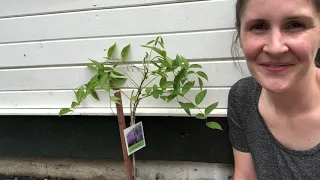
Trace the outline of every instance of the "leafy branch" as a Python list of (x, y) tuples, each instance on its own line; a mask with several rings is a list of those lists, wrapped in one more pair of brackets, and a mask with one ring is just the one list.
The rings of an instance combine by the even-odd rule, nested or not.
[[(74, 92), (77, 100), (71, 103), (71, 108), (62, 108), (59, 115), (63, 115), (72, 111), (73, 111), (90, 95), (97, 100), (99, 100), (96, 90), (103, 90), (108, 92), (110, 100), (111, 101), (118, 104), (119, 98), (110, 95), (112, 92), (121, 91), (121, 84), (128, 80), (134, 85), (135, 89), (131, 94), (126, 96), (130, 101), (131, 124), (135, 124), (136, 111), (141, 101), (146, 98), (152, 97), (156, 99), (161, 99), (168, 103), (175, 99), (183, 110), (191, 117), (191, 110), (194, 109), (200, 111), (196, 115), (196, 119), (207, 119), (208, 115), (218, 106), (218, 101), (205, 108), (203, 112), (199, 106), (203, 101), (207, 93), (207, 89), (203, 89), (203, 82), (204, 80), (208, 81), (208, 77), (205, 72), (201, 71), (202, 66), (198, 64), (190, 64), (188, 60), (179, 54), (173, 59), (170, 58), (164, 48), (164, 42), (162, 37), (158, 37), (154, 40), (150, 41), (141, 47), (149, 49), (142, 61), (143, 68), (140, 68), (126, 61), (130, 50), (130, 45), (125, 46), (121, 51), (120, 58), (116, 58), (114, 54), (116, 48), (116, 43), (111, 46), (107, 52), (106, 61), (101, 63), (90, 59), (91, 63), (87, 65), (88, 68), (96, 72), (96, 73), (87, 84), (82, 85)], [(126, 65), (137, 70), (141, 73), (142, 77), (139, 83), (135, 82), (125, 71), (119, 67)], [(197, 80), (199, 90), (193, 101), (189, 100), (186, 96), (191, 89), (197, 89), (195, 86)], [(217, 123), (213, 122), (206, 122), (207, 126), (214, 129), (218, 129), (222, 130), (221, 126)], [(152, 56), (153, 51), (157, 56)], [(190, 80), (191, 78), (196, 80)]]

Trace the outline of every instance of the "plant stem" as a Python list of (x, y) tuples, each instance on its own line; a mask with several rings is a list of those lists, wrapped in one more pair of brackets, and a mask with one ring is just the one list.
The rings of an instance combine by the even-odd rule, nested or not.
[(144, 86), (143, 88), (147, 87), (149, 84), (157, 78), (160, 76), (158, 75), (155, 77)]
[[(191, 101), (187, 98), (183, 96), (180, 97), (182, 97), (191, 103), (193, 102)], [(196, 107), (203, 115), (203, 113), (200, 108), (196, 105)]]
[(117, 70), (119, 70), (126, 75), (126, 76), (135, 87), (138, 88), (138, 86), (133, 79), (131, 79), (130, 75), (129, 77), (127, 73), (120, 69)]

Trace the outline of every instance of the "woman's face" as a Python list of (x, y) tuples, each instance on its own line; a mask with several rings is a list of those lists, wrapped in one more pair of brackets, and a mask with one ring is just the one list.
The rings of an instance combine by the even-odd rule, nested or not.
[(284, 92), (294, 86), (295, 83), (305, 78), (310, 78), (315, 75), (316, 69), (314, 61), (316, 53), (320, 45), (320, 17), (311, 0), (248, 0), (245, 6), (241, 17), (240, 38), (240, 43), (246, 57), (248, 67), (251, 73), (264, 88), (276, 92)]

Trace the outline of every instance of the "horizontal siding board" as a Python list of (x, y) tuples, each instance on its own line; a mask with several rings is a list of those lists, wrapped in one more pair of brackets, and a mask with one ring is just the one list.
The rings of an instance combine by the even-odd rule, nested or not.
[[(21, 90), (29, 90), (70, 89), (74, 89), (78, 87), (83, 84), (87, 83), (94, 74), (94, 72), (85, 66), (80, 66), (78, 67), (65, 67), (43, 68), (38, 68), (20, 69), (0, 70), (0, 91)], [(243, 75), (236, 67), (234, 61), (217, 61), (215, 62), (198, 62), (203, 68), (200, 70), (206, 72), (209, 78), (208, 82), (204, 80), (204, 85), (208, 87), (225, 86), (230, 86), (234, 83), (240, 78), (249, 74), (247, 73)], [(127, 67), (121, 67), (121, 72), (124, 72), (130, 77), (137, 83), (139, 83), (141, 79), (141, 73), (136, 70), (132, 70)], [(248, 72), (244, 61), (240, 61), (241, 68), (244, 72)], [(134, 86), (128, 81), (121, 86), (129, 88), (134, 88)], [(172, 76), (168, 76), (168, 80), (172, 80)], [(195, 78), (189, 80), (197, 80)]]
[(34, 41), (53, 39), (65, 39), (80, 38), (95, 37), (151, 34), (156, 34), (178, 32), (200, 31), (218, 29), (233, 28), (233, 18), (232, 11), (233, 7), (231, 2), (227, 0), (222, 0), (218, 1), (209, 1), (162, 5), (141, 7), (114, 9), (87, 11), (89, 12), (79, 12), (55, 14), (14, 18), (0, 19), (0, 43)]
[[(9, 108), (20, 108), (24, 109), (33, 108), (33, 109), (38, 108), (63, 108), (70, 107), (72, 101), (77, 101), (73, 91), (69, 90), (61, 90), (59, 91), (30, 91), (8, 92), (0, 92), (0, 109)], [(218, 108), (226, 108), (227, 104), (227, 95), (229, 91), (229, 88), (209, 88), (206, 97), (200, 105), (201, 108), (204, 108), (209, 105), (218, 101), (220, 102)], [(110, 102), (108, 93), (104, 91), (97, 91), (100, 98), (100, 101), (95, 100), (90, 96), (84, 101), (81, 107), (86, 108), (110, 108)], [(150, 107), (159, 108), (180, 108), (179, 104), (175, 101), (171, 101), (170, 103), (166, 103), (160, 99), (149, 98), (141, 101), (139, 107), (146, 108)], [(190, 99), (196, 95), (200, 91), (197, 89), (191, 89), (189, 93), (185, 96)], [(129, 101), (123, 94), (123, 106), (127, 108), (129, 107)], [(123, 90), (125, 94), (130, 95), (132, 90), (128, 89)], [(112, 103), (111, 107), (115, 107), (115, 103)]]
[[(152, 40), (158, 36), (135, 36), (133, 37), (104, 38), (77, 40), (40, 42), (4, 45), (0, 45), (0, 68), (28, 67), (29, 66), (51, 66), (77, 64), (85, 64), (89, 62), (88, 58), (94, 59), (100, 61), (104, 61), (103, 57), (107, 55), (104, 49), (108, 49), (112, 44), (117, 43), (117, 49), (115, 53), (118, 58), (122, 48), (131, 43), (131, 48), (128, 61), (133, 62), (140, 63), (148, 50), (140, 46)], [(182, 55), (190, 60), (194, 60), (215, 59), (231, 57), (230, 51), (232, 40), (233, 30), (228, 31), (219, 31), (195, 33), (188, 33), (164, 35), (162, 36), (164, 40), (166, 49), (170, 57), (175, 57), (176, 53)]]
[(70, 1), (60, 0), (34, 0), (30, 1), (22, 0), (11, 0), (7, 1), (2, 1), (0, 8), (0, 18), (2, 17), (19, 16), (33, 14), (40, 14), (57, 12), (72, 11), (78, 11), (92, 9), (111, 8), (115, 8), (131, 6), (148, 5), (164, 3), (169, 3), (182, 2), (179, 0), (89, 0), (91, 1), (85, 0)]
[[(177, 116), (179, 117), (184, 116), (188, 116), (183, 109), (179, 108), (138, 108), (137, 111), (136, 115), (139, 116)], [(9, 109), (0, 109), (0, 115), (56, 115), (59, 113), (60, 109), (51, 109), (53, 108), (47, 109), (16, 109), (13, 108)], [(72, 113), (66, 115), (85, 115), (106, 116), (113, 116), (115, 111), (114, 111), (109, 108), (78, 108), (77, 110)], [(208, 115), (211, 117), (227, 117), (227, 109), (215, 109)], [(123, 110), (125, 115), (128, 116), (130, 115), (130, 109), (128, 108), (124, 108)], [(194, 116), (199, 112), (196, 110), (191, 109), (192, 116)]]

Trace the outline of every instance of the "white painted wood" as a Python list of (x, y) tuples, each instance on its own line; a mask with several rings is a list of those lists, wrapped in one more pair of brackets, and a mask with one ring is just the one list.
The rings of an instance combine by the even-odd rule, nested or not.
[[(146, 50), (139, 46), (161, 35), (164, 37), (166, 49), (171, 57), (180, 54), (195, 63), (201, 64), (209, 77), (209, 82), (204, 81), (205, 86), (208, 90), (208, 94), (200, 108), (203, 108), (215, 102), (219, 101), (218, 109), (214, 110), (209, 116), (227, 117), (227, 98), (230, 87), (239, 79), (249, 75), (245, 62), (241, 61), (240, 63), (245, 74), (240, 73), (231, 59), (230, 49), (234, 30), (234, 0), (185, 1), (175, 0), (83, 0), (72, 1), (52, 0), (12, 0), (0, 2), (0, 115), (57, 115), (61, 108), (70, 107), (71, 102), (76, 99), (72, 90), (85, 83), (90, 79), (93, 73), (83, 65), (89, 63), (88, 58), (103, 61), (106, 54), (105, 50), (117, 41), (118, 55), (124, 45), (131, 44), (131, 53), (127, 60), (139, 66)], [(150, 98), (141, 102), (137, 116), (187, 116), (184, 111), (175, 100), (168, 104), (160, 100)], [(106, 92), (98, 91), (101, 101), (97, 101), (90, 97), (72, 115), (114, 115), (115, 105), (110, 109), (109, 99)], [(140, 80), (140, 73), (123, 68), (134, 81)], [(124, 114), (129, 115), (129, 101), (123, 94)], [(129, 81), (125, 85), (124, 93), (129, 95), (134, 87)], [(192, 89), (187, 96), (190, 100), (198, 93), (197, 89)], [(198, 111), (192, 111), (195, 115)]]
[[(42, 42), (11, 44), (0, 45), (0, 68), (8, 68), (32, 66), (52, 66), (72, 64), (85, 64), (89, 62), (88, 58), (94, 59), (100, 61), (104, 61), (103, 57), (106, 57), (106, 51), (103, 49), (107, 49), (116, 42), (117, 44), (117, 51), (114, 53), (119, 57), (121, 49), (131, 43), (131, 49), (128, 61), (139, 63), (141, 63), (147, 49), (140, 47), (151, 40), (155, 40), (157, 36), (153, 35), (150, 36), (142, 36), (110, 38), (101, 38), (77, 40), (57, 41)], [(230, 51), (232, 39), (234, 32), (233, 30), (229, 30), (225, 31), (213, 31), (189, 33), (182, 33), (166, 35), (162, 36), (164, 40), (166, 49), (170, 57), (175, 57), (176, 53), (182, 55), (190, 60), (195, 60), (227, 58), (231, 57)]]
[(143, 5), (143, 6), (155, 4), (167, 3), (171, 3), (182, 2), (181, 0), (76, 0), (78, 1), (54, 0), (6, 0), (7, 1), (2, 0), (0, 4), (0, 18), (2, 17), (19, 16), (33, 14), (40, 14), (57, 12), (89, 10), (95, 9), (108, 8), (115, 8), (131, 6), (136, 6)]
[[(0, 70), (0, 91), (19, 90), (45, 90), (74, 89), (88, 82), (94, 74), (95, 72), (89, 69), (85, 66), (78, 66), (74, 67), (64, 67), (42, 68), (14, 69)], [(204, 71), (209, 77), (209, 81), (204, 81), (204, 86), (209, 87), (221, 87), (230, 86), (236, 82), (240, 78), (249, 75), (245, 61), (240, 61), (241, 68), (247, 74), (241, 74), (234, 61), (214, 61), (212, 62), (198, 62), (203, 67), (200, 71)], [(138, 70), (129, 68), (125, 66), (120, 68), (120, 72), (124, 72), (138, 84), (141, 80), (141, 74)], [(122, 87), (134, 88), (135, 86), (128, 80)], [(169, 76), (167, 80), (173, 80), (173, 76)], [(197, 80), (195, 75), (194, 78), (189, 80)], [(142, 67), (141, 65), (137, 65), (138, 67)], [(153, 77), (149, 77), (150, 81)], [(199, 69), (193, 69), (196, 71)]]
[[(184, 110), (175, 108), (174, 109), (162, 108), (138, 108), (137, 111), (136, 115), (139, 116), (176, 116), (178, 117), (187, 116), (187, 115)], [(51, 109), (0, 109), (0, 115), (56, 115), (59, 113), (60, 109), (53, 109), (49, 108)], [(74, 112), (66, 115), (86, 115), (107, 116), (111, 116), (115, 115), (115, 110), (113, 111), (109, 108), (79, 108)], [(215, 109), (209, 115), (209, 117), (227, 117), (227, 109)], [(126, 116), (130, 116), (130, 112), (129, 108), (124, 108), (124, 113)], [(191, 110), (192, 116), (194, 117), (198, 112), (195, 110)]]
[(50, 39), (65, 39), (108, 36), (120, 36), (127, 35), (172, 33), (190, 31), (199, 31), (230, 28), (234, 28), (233, 21), (233, 4), (228, 0), (222, 0), (218, 1), (205, 1), (185, 3), (141, 7), (121, 8), (117, 9), (97, 10), (85, 12), (77, 12), (23, 17), (0, 19), (0, 43), (9, 42), (34, 41), (38, 41)]
[[(31, 109), (38, 108), (38, 109), (45, 108), (66, 108), (71, 106), (72, 101), (76, 101), (76, 98), (74, 92), (70, 90), (61, 90), (59, 91), (29, 91), (7, 92), (0, 92), (0, 108), (18, 108), (26, 109), (33, 108)], [(207, 96), (199, 106), (199, 107), (203, 108), (209, 105), (218, 101), (219, 103), (218, 108), (227, 108), (227, 96), (230, 88), (211, 88), (207, 90)], [(110, 100), (107, 92), (99, 90), (97, 91), (100, 101), (95, 100), (93, 97), (89, 96), (81, 105), (81, 107), (88, 108), (110, 108)], [(172, 101), (168, 104), (161, 99), (148, 98), (141, 101), (139, 107), (144, 108), (154, 107), (155, 108), (180, 108), (180, 105), (176, 101)], [(200, 91), (197, 89), (191, 89), (189, 93), (185, 95), (189, 99), (194, 102), (193, 97)], [(123, 107), (130, 107), (128, 98), (123, 94)], [(126, 89), (122, 91), (128, 96), (130, 96), (132, 89)], [(112, 107), (115, 107), (115, 103), (111, 103)], [(187, 102), (182, 99), (181, 100), (183, 102)]]

